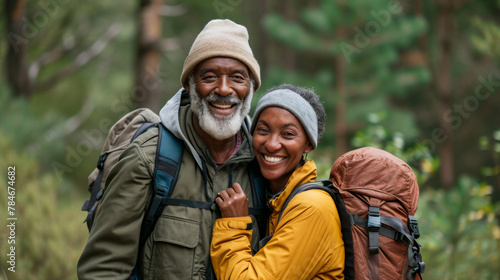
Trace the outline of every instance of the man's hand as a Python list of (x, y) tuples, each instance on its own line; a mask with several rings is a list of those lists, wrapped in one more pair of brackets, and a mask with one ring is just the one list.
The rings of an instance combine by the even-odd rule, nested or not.
[(248, 200), (240, 185), (238, 183), (234, 183), (233, 186), (225, 191), (220, 192), (218, 196), (215, 200), (221, 211), (222, 218), (231, 217), (239, 217), (248, 216)]

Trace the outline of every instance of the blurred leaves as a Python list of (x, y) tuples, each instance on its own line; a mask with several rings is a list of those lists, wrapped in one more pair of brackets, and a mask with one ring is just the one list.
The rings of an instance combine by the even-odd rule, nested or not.
[[(0, 133), (0, 150), (4, 151), (3, 159), (0, 163), (0, 189), (1, 187), (0, 198), (2, 208), (7, 206), (7, 166), (15, 166), (15, 216), (17, 218), (15, 230), (15, 244), (8, 244), (7, 239), (10, 233), (9, 227), (2, 227), (0, 231), (0, 252), (10, 252), (10, 246), (15, 246), (16, 262), (16, 273), (7, 272), (10, 280), (39, 279), (75, 279), (75, 266), (86, 240), (88, 230), (82, 225), (83, 217), (80, 210), (81, 199), (74, 191), (68, 192), (60, 186), (72, 183), (68, 181), (61, 181), (52, 174), (42, 172), (39, 167), (39, 160), (34, 154), (24, 150), (18, 150), (14, 148), (15, 144), (10, 134)], [(0, 214), (0, 220), (7, 221), (7, 209), (1, 209)], [(6, 267), (5, 253), (0, 256), (2, 263), (2, 269)]]
[(428, 189), (421, 193), (418, 210), (416, 215), (419, 222), (421, 237), (419, 241), (422, 246), (422, 254), (427, 267), (426, 279), (497, 279), (500, 272), (498, 265), (500, 258), (500, 230), (498, 219), (494, 214), (500, 210), (500, 204), (491, 204), (491, 186), (477, 182), (469, 176), (460, 178), (455, 188), (449, 191)]
[(368, 125), (364, 128), (357, 131), (352, 139), (352, 146), (356, 148), (367, 147), (373, 147), (385, 150), (400, 158), (411, 166), (416, 176), (418, 183), (421, 186), (435, 174), (439, 166), (439, 159), (434, 156), (428, 145), (423, 142), (419, 142), (409, 141), (408, 132), (403, 133), (399, 128), (405, 127), (401, 125), (391, 125), (389, 120), (402, 120), (404, 114), (394, 118), (388, 118), (388, 113), (382, 110), (381, 112), (368, 114)]
[[(338, 102), (344, 102), (346, 109), (346, 126), (356, 130), (366, 124), (365, 116), (371, 113), (386, 112), (386, 123), (391, 132), (396, 126), (406, 139), (414, 139), (418, 133), (412, 113), (392, 105), (392, 98), (398, 98), (400, 102), (406, 99), (413, 88), (428, 84), (431, 78), (429, 70), (421, 65), (400, 65), (401, 49), (410, 47), (417, 37), (427, 29), (426, 21), (422, 18), (404, 14), (400, 3), (391, 1), (342, 1), (324, 0), (319, 2), (317, 8), (309, 8), (300, 10), (300, 20), (292, 21), (279, 14), (269, 14), (264, 17), (264, 26), (272, 38), (298, 53), (296, 69), (278, 70), (274, 66), (269, 73), (266, 83), (275, 84), (285, 82), (313, 87), (325, 102), (325, 107), (331, 127), (339, 125), (334, 118)], [(334, 139), (334, 129), (326, 129), (325, 140), (331, 147)], [(339, 100), (338, 84), (345, 84), (346, 100)], [(339, 60), (344, 60), (347, 64), (342, 70), (336, 69)], [(341, 81), (336, 81), (338, 71), (343, 71)]]
[(500, 46), (498, 43), (500, 40), (500, 25), (492, 21), (482, 19), (479, 17), (474, 17), (470, 22), (478, 29), (479, 33), (473, 34), (471, 36), (471, 41), (474, 46), (480, 51), (490, 56), (500, 59)]

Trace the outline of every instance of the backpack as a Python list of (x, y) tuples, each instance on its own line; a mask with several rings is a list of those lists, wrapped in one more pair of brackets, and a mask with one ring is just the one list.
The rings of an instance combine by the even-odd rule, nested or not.
[[(95, 215), (98, 210), (104, 190), (106, 179), (111, 169), (118, 161), (124, 150), (141, 134), (154, 126), (159, 129), (157, 149), (153, 177), (153, 194), (141, 226), (139, 246), (140, 253), (146, 241), (154, 229), (156, 223), (166, 205), (174, 205), (211, 210), (215, 211), (217, 206), (214, 201), (197, 201), (170, 197), (176, 184), (179, 167), (184, 148), (184, 143), (163, 126), (158, 115), (146, 108), (140, 108), (128, 113), (113, 125), (108, 134), (96, 167), (88, 178), (88, 190), (90, 194), (90, 198), (84, 202), (81, 210), (89, 212), (85, 220), (90, 233), (92, 228)], [(260, 174), (260, 170), (253, 164), (249, 164), (249, 175), (251, 183), (255, 207), (249, 209), (249, 213), (256, 216), (261, 233), (265, 230), (266, 215), (265, 196), (265, 182)], [(137, 262), (129, 279), (141, 279)]]
[(414, 215), (417, 208), (419, 191), (415, 175), (410, 167), (400, 159), (385, 151), (369, 147), (365, 147), (347, 153), (338, 158), (333, 165), (330, 174), (330, 180), (326, 180), (304, 184), (295, 188), (285, 202), (279, 215), (278, 221), (286, 206), (295, 195), (311, 189), (317, 189), (325, 191), (333, 198), (339, 214), (345, 250), (345, 263), (344, 274), (346, 279), (421, 279), (421, 275), (426, 268), (420, 253), (420, 246), (416, 240), (420, 235), (417, 221)]

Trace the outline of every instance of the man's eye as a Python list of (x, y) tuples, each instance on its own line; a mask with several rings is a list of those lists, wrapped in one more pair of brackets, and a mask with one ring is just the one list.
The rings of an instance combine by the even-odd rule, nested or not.
[(256, 130), (259, 134), (263, 134), (268, 132), (269, 131), (265, 128), (259, 127), (261, 128), (256, 128)]
[(217, 77), (212, 75), (208, 76), (203, 77), (203, 80), (213, 80), (217, 79)]

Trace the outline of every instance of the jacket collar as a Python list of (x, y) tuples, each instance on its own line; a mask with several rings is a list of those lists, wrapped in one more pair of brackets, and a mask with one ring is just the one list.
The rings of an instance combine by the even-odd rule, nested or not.
[(280, 212), (282, 207), (289, 195), (290, 195), (294, 188), (299, 186), (305, 183), (312, 182), (316, 181), (317, 177), (316, 166), (314, 161), (309, 160), (302, 166), (296, 169), (289, 178), (287, 183), (284, 189), (273, 196), (269, 202), (269, 206), (274, 210), (273, 213)]

